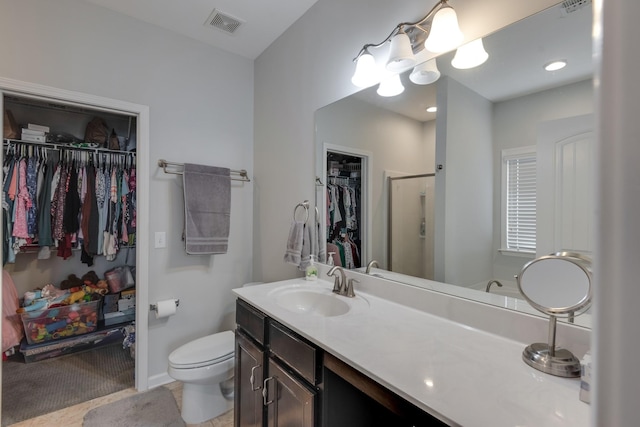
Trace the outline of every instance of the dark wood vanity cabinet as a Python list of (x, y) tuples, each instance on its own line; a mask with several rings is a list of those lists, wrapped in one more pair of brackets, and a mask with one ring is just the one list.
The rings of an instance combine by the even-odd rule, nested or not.
[(319, 414), (320, 376), (322, 367), (321, 350), (306, 341), (295, 333), (239, 299), (236, 308), (236, 324), (235, 407), (234, 427), (282, 427), (286, 426), (313, 427), (321, 425), (318, 418)]
[(235, 422), (235, 427), (367, 427), (374, 425), (401, 427), (418, 426), (422, 427), (446, 425), (382, 386), (337, 358), (318, 347), (242, 300), (237, 300), (236, 311)]
[(235, 359), (236, 357), (235, 374), (235, 391), (234, 414), (235, 426), (252, 427), (262, 427), (264, 418), (262, 394), (264, 375), (263, 375), (266, 357), (266, 352), (240, 331), (236, 329)]
[(265, 388), (267, 392), (265, 396), (266, 418), (265, 427), (283, 427), (288, 426), (311, 427), (319, 425), (316, 421), (317, 415), (317, 407), (318, 391), (308, 387), (284, 367), (270, 358), (268, 362), (269, 377), (265, 381)]

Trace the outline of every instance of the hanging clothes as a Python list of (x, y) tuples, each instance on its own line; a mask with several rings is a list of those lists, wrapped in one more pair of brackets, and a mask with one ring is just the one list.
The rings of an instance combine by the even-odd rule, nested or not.
[(346, 177), (330, 177), (326, 187), (327, 211), (327, 231), (326, 242), (334, 245), (338, 248), (341, 265), (348, 268), (356, 268), (360, 267), (359, 249), (360, 245), (360, 227), (359, 220), (361, 193), (360, 180)]
[(121, 247), (135, 245), (136, 219), (135, 193), (136, 183), (133, 153), (113, 154), (65, 149), (60, 150), (48, 147), (35, 147), (20, 143), (5, 144), (5, 162), (3, 166), (2, 200), (4, 239), (3, 263), (15, 262), (15, 254), (27, 245), (46, 247), (56, 245), (58, 255), (66, 259), (71, 256), (73, 249), (82, 249), (81, 261), (91, 266), (95, 256), (102, 254), (113, 261)]
[(55, 165), (57, 161), (57, 157), (49, 160), (40, 168), (44, 170), (44, 178), (39, 188), (38, 207), (38, 244), (41, 246), (51, 246), (55, 243), (52, 237), (51, 208), (51, 202), (52, 194), (51, 189), (53, 180)]

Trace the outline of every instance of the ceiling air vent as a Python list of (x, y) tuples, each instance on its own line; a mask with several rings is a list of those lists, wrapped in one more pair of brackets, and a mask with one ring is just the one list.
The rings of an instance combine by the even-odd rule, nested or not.
[(592, 0), (566, 0), (562, 2), (562, 7), (566, 13), (571, 13), (576, 11), (592, 3)]
[(234, 34), (237, 30), (244, 22), (244, 21), (214, 9), (208, 18), (204, 25), (210, 27), (217, 29), (224, 32), (228, 34)]

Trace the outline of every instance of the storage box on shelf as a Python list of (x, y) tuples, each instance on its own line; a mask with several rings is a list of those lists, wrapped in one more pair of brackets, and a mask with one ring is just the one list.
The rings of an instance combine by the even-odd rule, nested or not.
[(104, 302), (102, 310), (102, 319), (105, 326), (110, 326), (135, 320), (135, 306), (136, 308), (135, 288), (131, 288), (120, 292), (108, 294), (104, 296)]
[(33, 344), (42, 343), (47, 341), (56, 340), (95, 331), (98, 325), (98, 308), (101, 303), (100, 299), (90, 302), (78, 303), (70, 305), (22, 313), (21, 316), (25, 332), (25, 336), (29, 344)]
[(116, 326), (111, 328), (106, 328), (85, 334), (76, 336), (61, 340), (55, 340), (33, 345), (29, 344), (23, 340), (20, 347), (20, 351), (24, 357), (25, 363), (29, 363), (98, 348), (116, 344), (123, 344), (124, 335), (121, 327)]

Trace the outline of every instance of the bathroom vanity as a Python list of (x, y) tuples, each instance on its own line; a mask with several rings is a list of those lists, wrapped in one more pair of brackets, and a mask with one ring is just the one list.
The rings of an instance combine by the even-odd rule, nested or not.
[[(557, 426), (583, 426), (589, 424), (589, 406), (579, 400), (579, 380), (554, 377), (532, 369), (522, 361), (522, 351), (527, 344), (431, 313), (427, 310), (407, 306), (402, 298), (395, 300), (370, 291), (381, 285), (391, 294), (409, 296), (412, 300), (438, 299), (444, 296), (426, 290), (390, 282), (378, 283), (372, 278), (370, 283), (358, 284), (355, 298), (348, 298), (331, 293), (332, 284), (323, 280), (312, 282), (296, 279), (233, 290), (237, 297), (235, 426), (275, 426), (288, 424), (293, 417), (296, 425), (333, 427), (382, 425), (405, 426), (457, 425), (472, 426), (552, 425)], [(456, 311), (456, 301), (447, 308)]]
[(409, 426), (440, 426), (444, 424), (361, 373), (342, 361), (242, 300), (238, 300), (236, 308), (238, 327), (236, 331), (236, 377), (235, 426), (274, 426), (289, 425), (292, 419), (296, 419), (296, 424), (305, 427), (317, 426), (350, 427), (378, 425)]

